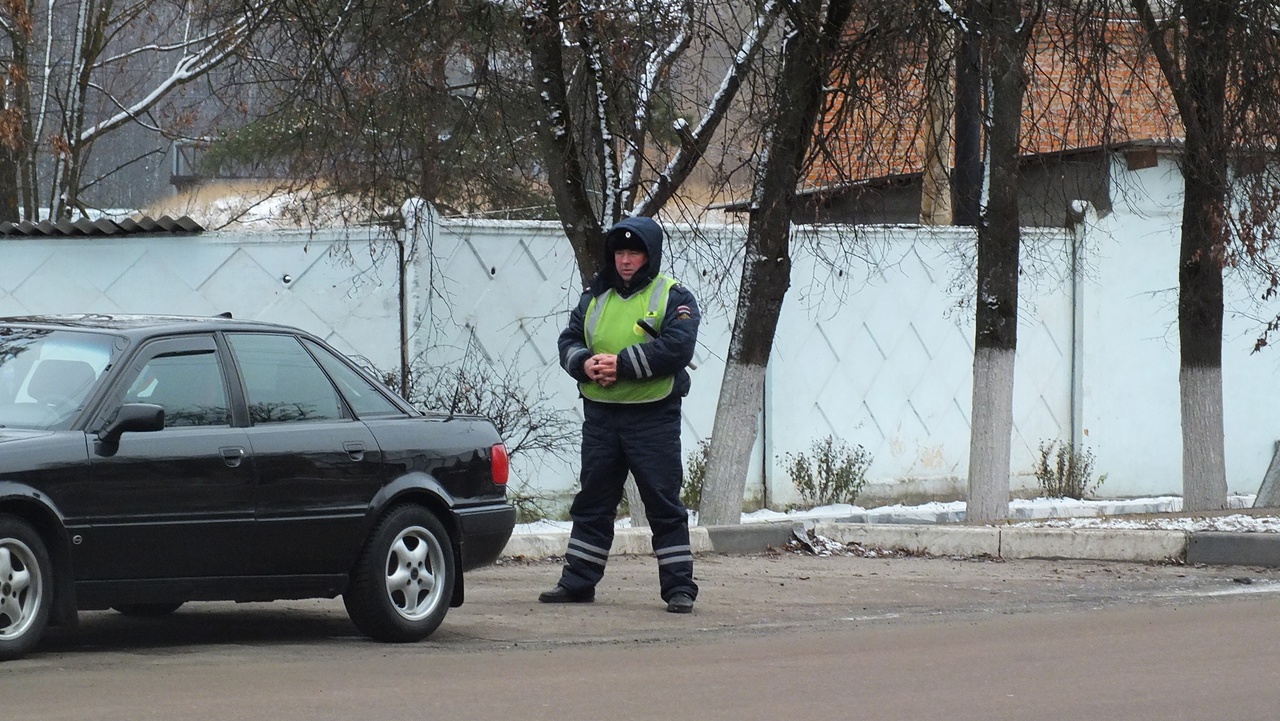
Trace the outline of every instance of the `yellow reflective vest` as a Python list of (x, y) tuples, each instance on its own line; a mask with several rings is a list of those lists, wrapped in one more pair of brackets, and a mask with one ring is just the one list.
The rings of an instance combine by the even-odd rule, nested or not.
[[(601, 353), (618, 354), (628, 347), (651, 340), (651, 336), (639, 325), (642, 319), (656, 332), (660, 330), (665, 314), (670, 290), (678, 281), (659, 273), (646, 288), (625, 299), (612, 288), (591, 300), (584, 316), (585, 344), (592, 354)], [(645, 379), (621, 379), (607, 388), (591, 381), (578, 384), (584, 398), (599, 402), (631, 404), (659, 401), (671, 395), (675, 382), (674, 374)]]

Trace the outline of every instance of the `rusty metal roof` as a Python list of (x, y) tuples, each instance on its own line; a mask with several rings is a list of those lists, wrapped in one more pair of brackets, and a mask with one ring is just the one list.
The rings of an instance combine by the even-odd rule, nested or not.
[(104, 236), (130, 234), (197, 233), (205, 231), (201, 225), (187, 216), (174, 219), (166, 215), (156, 219), (146, 216), (115, 221), (104, 218), (93, 220), (82, 218), (74, 221), (63, 218), (55, 221), (45, 220), (39, 222), (23, 221), (19, 223), (0, 221), (0, 236)]

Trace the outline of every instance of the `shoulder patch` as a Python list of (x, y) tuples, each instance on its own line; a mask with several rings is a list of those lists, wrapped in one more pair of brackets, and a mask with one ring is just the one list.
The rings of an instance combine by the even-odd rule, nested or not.
[(680, 305), (675, 310), (676, 316), (678, 320), (687, 320), (691, 318), (692, 310), (688, 305)]

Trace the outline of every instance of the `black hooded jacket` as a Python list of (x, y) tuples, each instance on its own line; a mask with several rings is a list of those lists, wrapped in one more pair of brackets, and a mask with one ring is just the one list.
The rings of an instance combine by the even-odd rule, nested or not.
[[(661, 270), (663, 231), (655, 221), (646, 217), (633, 217), (622, 220), (606, 234), (605, 253), (600, 269), (592, 279), (577, 305), (571, 312), (567, 327), (560, 334), (558, 343), (561, 366), (578, 382), (590, 382), (583, 369), (583, 363), (594, 354), (586, 345), (584, 318), (591, 300), (612, 289), (624, 297), (629, 297), (652, 283)], [(648, 380), (652, 378), (675, 375), (675, 382), (672, 396), (665, 400), (677, 399), (687, 394), (690, 387), (690, 379), (686, 368), (695, 351), (700, 314), (693, 294), (678, 282), (670, 289), (665, 313), (657, 338), (647, 338), (634, 353), (624, 352), (617, 357), (619, 382), (634, 379)], [(633, 277), (631, 283), (624, 284), (616, 271), (613, 254), (627, 230), (640, 238), (646, 249), (648, 261)]]

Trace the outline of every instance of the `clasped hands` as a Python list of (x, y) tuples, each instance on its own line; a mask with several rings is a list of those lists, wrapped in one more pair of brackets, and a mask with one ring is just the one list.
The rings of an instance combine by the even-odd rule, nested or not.
[(617, 356), (613, 354), (599, 353), (591, 357), (584, 362), (583, 369), (588, 378), (603, 387), (607, 387), (617, 382)]

